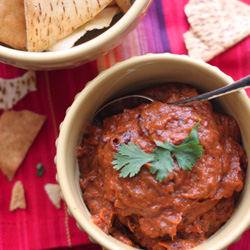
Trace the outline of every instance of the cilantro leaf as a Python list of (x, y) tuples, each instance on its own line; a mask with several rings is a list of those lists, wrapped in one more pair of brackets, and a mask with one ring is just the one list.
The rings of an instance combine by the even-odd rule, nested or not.
[(168, 142), (161, 144), (160, 143), (156, 141), (156, 145), (161, 148), (163, 148), (172, 152), (172, 153), (175, 157), (180, 168), (186, 170), (192, 170), (192, 164), (195, 164), (198, 159), (201, 158), (202, 154), (204, 150), (202, 146), (198, 143), (195, 141), (191, 141), (188, 143), (177, 145), (172, 144)]
[(192, 165), (196, 163), (198, 159), (202, 157), (202, 153), (204, 150), (202, 146), (193, 141), (189, 142), (191, 143), (180, 145), (181, 146), (176, 146), (176, 149), (172, 152), (176, 158), (178, 164), (181, 169), (188, 170), (192, 170)]
[(42, 163), (38, 163), (36, 167), (37, 169), (36, 175), (40, 177), (44, 174), (45, 169)]
[(161, 182), (168, 177), (169, 173), (173, 171), (173, 167), (174, 159), (173, 160), (172, 155), (174, 156), (178, 164), (179, 168), (186, 170), (192, 170), (193, 164), (195, 164), (198, 159), (202, 157), (202, 153), (204, 149), (199, 142), (198, 129), (199, 121), (192, 130), (187, 138), (184, 139), (180, 145), (174, 145), (168, 141), (163, 144), (155, 140), (156, 147), (153, 151), (152, 154), (148, 154), (142, 151), (138, 145), (131, 142), (128, 143), (128, 145), (122, 143), (118, 148), (118, 153), (114, 155), (115, 160), (111, 162), (114, 166), (114, 169), (121, 170), (119, 177), (132, 177), (136, 175), (140, 170), (143, 165), (147, 163), (151, 163), (150, 173), (154, 174), (157, 172), (156, 176), (156, 180)]
[(185, 144), (193, 141), (198, 143), (199, 144), (198, 128), (198, 126), (200, 122), (200, 119), (191, 131), (190, 134), (187, 138), (182, 141), (182, 144)]
[(119, 170), (121, 169), (120, 173), (120, 177), (128, 177), (126, 176), (132, 177), (138, 173), (143, 165), (154, 160), (154, 156), (146, 153), (142, 151), (138, 145), (131, 142), (130, 141), (127, 145), (123, 143), (118, 147), (118, 153), (113, 157), (117, 160), (112, 161), (113, 166), (114, 164), (114, 169)]
[(180, 145), (175, 145), (168, 142), (163, 143), (165, 144), (160, 144), (159, 142), (155, 142), (157, 146), (163, 148), (172, 152), (172, 153), (175, 157), (180, 168), (186, 170), (192, 170), (192, 164), (196, 163), (198, 159), (202, 157), (202, 153), (205, 149), (199, 144), (198, 129), (199, 121), (195, 126), (190, 133), (190, 135), (185, 139), (184, 139)]
[(167, 179), (168, 175), (168, 172), (166, 171), (172, 172), (173, 170), (173, 161), (174, 161), (171, 155), (170, 151), (165, 150), (162, 148), (157, 148), (152, 152), (154, 152), (155, 158), (155, 162), (153, 162), (151, 167), (150, 170), (151, 173), (154, 174), (157, 172), (156, 179), (157, 180), (162, 183), (163, 179)]

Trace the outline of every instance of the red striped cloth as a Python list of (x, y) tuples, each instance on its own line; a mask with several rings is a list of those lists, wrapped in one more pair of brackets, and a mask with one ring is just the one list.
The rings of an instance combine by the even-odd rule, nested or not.
[[(133, 56), (149, 53), (157, 53), (170, 52), (176, 54), (187, 54), (183, 39), (183, 33), (189, 29), (189, 25), (186, 19), (183, 9), (188, 0), (154, 0), (146, 16), (134, 31), (125, 39), (121, 45), (95, 61), (73, 69), (46, 72), (42, 71), (36, 73), (38, 90), (29, 94), (14, 106), (14, 110), (27, 109), (47, 116), (47, 120), (12, 182), (8, 182), (0, 172), (0, 249), (11, 249), (15, 250), (32, 249), (47, 249), (73, 247), (73, 249), (100, 250), (100, 247), (91, 243), (85, 233), (81, 232), (76, 226), (74, 219), (68, 216), (66, 206), (63, 202), (60, 210), (56, 209), (48, 199), (43, 187), (47, 183), (56, 183), (55, 178), (56, 171), (54, 162), (55, 150), (55, 140), (58, 135), (59, 124), (63, 121), (66, 109), (70, 106), (73, 101), (75, 94), (82, 90), (87, 82), (94, 78), (99, 72), (111, 66), (118, 61), (122, 61)], [(224, 72), (236, 80), (250, 74), (250, 38), (247, 38), (229, 50), (213, 59), (209, 63), (220, 68)], [(26, 193), (27, 209), (10, 212), (9, 207), (12, 186), (18, 180), (22, 180)], [(0, 77), (11, 78), (21, 75), (26, 71), (0, 63)], [(246, 231), (238, 242), (229, 246), (229, 250), (250, 249), (250, 231)], [(36, 176), (36, 165), (40, 162), (45, 166), (45, 174), (40, 178)], [(250, 0), (243, 1), (250, 4)]]

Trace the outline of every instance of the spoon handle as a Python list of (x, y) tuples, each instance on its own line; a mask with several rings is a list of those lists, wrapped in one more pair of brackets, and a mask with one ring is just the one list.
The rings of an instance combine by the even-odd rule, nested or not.
[(209, 100), (217, 97), (222, 96), (226, 94), (232, 93), (241, 89), (244, 89), (250, 86), (250, 75), (249, 75), (231, 84), (227, 85), (215, 90), (202, 94), (192, 97), (187, 99), (172, 103), (170, 104), (185, 104), (194, 101), (198, 101)]

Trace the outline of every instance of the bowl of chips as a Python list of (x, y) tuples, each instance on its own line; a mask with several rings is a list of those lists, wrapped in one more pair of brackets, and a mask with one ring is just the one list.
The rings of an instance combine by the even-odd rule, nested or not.
[[(114, 249), (129, 250), (136, 249), (117, 240), (118, 237), (108, 235), (103, 231), (94, 223), (95, 219), (91, 215), (86, 204), (83, 200), (83, 194), (81, 188), (80, 174), (77, 156), (77, 149), (82, 142), (82, 137), (95, 113), (103, 104), (112, 99), (121, 96), (162, 83), (171, 82), (179, 82), (192, 85), (200, 92), (209, 91), (224, 86), (233, 82), (232, 78), (223, 73), (219, 69), (199, 60), (182, 55), (162, 54), (150, 54), (142, 56), (135, 57), (119, 63), (104, 71), (87, 85), (76, 97), (71, 107), (67, 111), (66, 116), (60, 127), (60, 133), (57, 142), (57, 153), (55, 158), (55, 162), (57, 166), (57, 180), (61, 187), (62, 195), (67, 205), (70, 215), (74, 217), (79, 228), (84, 231), (89, 235), (90, 239), (99, 244), (105, 249)], [(195, 249), (209, 250), (212, 249), (223, 249), (238, 239), (243, 232), (247, 229), (250, 223), (250, 202), (249, 198), (250, 192), (250, 173), (248, 168), (246, 175), (244, 186), (237, 201), (235, 209), (231, 217), (214, 233), (204, 242)], [(236, 93), (217, 98), (212, 105), (225, 114), (233, 116), (236, 120), (239, 126), (242, 138), (242, 144), (244, 148), (248, 159), (250, 155), (250, 138), (248, 117), (250, 116), (250, 110), (249, 99), (244, 91), (239, 91)], [(126, 190), (123, 190), (123, 196), (129, 198), (126, 194)], [(94, 186), (95, 180), (90, 178), (90, 180)], [(163, 241), (170, 238), (164, 237)], [(160, 249), (164, 249), (164, 243)], [(85, 138), (92, 140), (88, 136)], [(161, 123), (161, 119), (159, 122), (157, 126)], [(100, 225), (103, 223), (100, 219)]]
[(74, 1), (55, 1), (55, 3), (49, 2), (45, 0), (17, 0), (9, 1), (3, 0), (1, 5), (0, 14), (1, 25), (0, 30), (0, 61), (7, 64), (26, 69), (33, 70), (50, 70), (75, 67), (96, 59), (100, 55), (104, 54), (118, 45), (137, 25), (146, 13), (152, 0), (113, 0), (85, 1), (78, 0)]

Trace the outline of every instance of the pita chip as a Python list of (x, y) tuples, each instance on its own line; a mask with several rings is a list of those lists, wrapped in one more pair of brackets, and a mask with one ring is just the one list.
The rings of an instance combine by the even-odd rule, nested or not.
[(50, 200), (57, 209), (60, 209), (61, 205), (60, 203), (61, 201), (61, 196), (60, 194), (61, 190), (59, 185), (57, 184), (53, 184), (49, 183), (45, 185), (44, 188)]
[(190, 30), (184, 34), (184, 39), (189, 56), (206, 61), (208, 61), (236, 44), (245, 38), (250, 35), (250, 6), (238, 0), (190, 0), (188, 4), (185, 7), (185, 11), (188, 21), (190, 24)]
[(26, 209), (26, 206), (25, 193), (23, 185), (21, 181), (16, 181), (12, 189), (11, 199), (10, 204), (9, 210), (12, 211), (13, 211), (19, 208), (22, 209)]
[(189, 56), (193, 58), (200, 59), (204, 61), (208, 61), (214, 57), (216, 55), (220, 53), (220, 49), (222, 49), (218, 46), (213, 46), (213, 48), (211, 48), (208, 46), (203, 42), (196, 36), (194, 34), (192, 31), (188, 31), (183, 35), (186, 47), (188, 51)]
[(83, 25), (66, 37), (59, 41), (54, 45), (47, 50), (50, 51), (58, 51), (68, 49), (72, 47), (77, 41), (89, 31), (91, 31), (95, 29), (102, 29), (110, 26), (111, 23), (113, 18), (120, 10), (117, 6), (109, 6), (111, 7), (107, 7), (101, 11), (98, 15)]
[(12, 79), (6, 79), (0, 78), (0, 109), (5, 109), (3, 110), (11, 109), (18, 101), (24, 97), (30, 92), (35, 91), (37, 90), (36, 85), (36, 75), (34, 71), (27, 71), (23, 76)]
[(54, 45), (58, 41), (62, 39), (71, 33), (79, 27), (89, 21), (103, 10), (112, 0), (76, 0), (72, 1), (62, 0), (55, 1), (39, 0), (24, 0), (25, 12), (26, 17), (27, 37), (27, 47), (28, 51), (35, 52), (43, 51), (48, 48)]
[(21, 111), (5, 111), (2, 115), (0, 119), (0, 168), (3, 173), (9, 181), (12, 181), (16, 172), (18, 168), (21, 164), (29, 150), (46, 119), (44, 115), (37, 114), (33, 112), (26, 110)]
[(131, 6), (131, 1), (129, 0), (115, 0), (116, 4), (120, 7), (123, 12), (126, 13), (129, 9)]
[(23, 49), (25, 48), (27, 43), (26, 34), (26, 25), (24, 11), (24, 1), (22, 0), (0, 0), (0, 18), (1, 22), (0, 27), (0, 42), (2, 42), (5, 44), (17, 49)]

